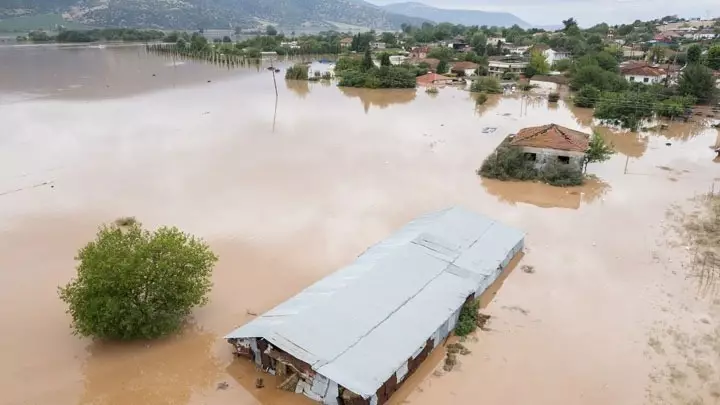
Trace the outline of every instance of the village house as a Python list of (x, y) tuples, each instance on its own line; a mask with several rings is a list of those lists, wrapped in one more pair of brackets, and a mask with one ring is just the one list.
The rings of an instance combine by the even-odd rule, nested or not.
[(489, 37), (487, 40), (487, 44), (489, 45), (496, 46), (499, 44), (497, 43), (503, 44), (507, 42), (505, 38), (501, 37)]
[(465, 77), (474, 76), (477, 69), (480, 65), (473, 62), (463, 61), (461, 62), (456, 62), (452, 64), (451, 71), (453, 73), (460, 77)]
[(352, 45), (353, 40), (352, 37), (345, 37), (347, 38), (342, 38), (340, 41), (340, 47), (344, 49), (346, 48), (350, 48)]
[(694, 33), (693, 35), (693, 39), (697, 41), (714, 39), (717, 35), (716, 36), (715, 32), (711, 29), (706, 28), (701, 30)]
[(495, 76), (501, 76), (505, 73), (510, 72), (518, 75), (522, 74), (528, 65), (528, 61), (524, 59), (516, 57), (490, 57), (488, 65), (488, 74)]
[(570, 52), (565, 50), (555, 49), (550, 48), (542, 52), (545, 57), (547, 62), (551, 66), (556, 62), (562, 60), (569, 59), (571, 56)]
[(456, 36), (453, 40), (448, 42), (447, 45), (448, 47), (461, 52), (467, 51), (470, 47), (470, 45), (466, 42), (465, 38), (461, 36)]
[(507, 55), (517, 55), (519, 56), (524, 54), (528, 52), (530, 48), (530, 46), (520, 46), (512, 44), (506, 44), (502, 45), (501, 50)]
[(646, 64), (630, 64), (621, 67), (621, 75), (630, 82), (649, 84), (653, 84), (662, 83), (668, 73), (664, 69)]
[(583, 170), (585, 155), (589, 145), (590, 135), (554, 124), (526, 128), (519, 131), (510, 141), (509, 146), (520, 147), (528, 160), (535, 162), (535, 166), (539, 169), (548, 164), (554, 162), (570, 165), (579, 170)]
[(483, 216), (460, 208), (451, 208), (416, 218), (388, 238), (369, 248), (353, 263), (329, 275), (262, 315), (231, 332), (225, 337), (238, 357), (254, 362), (257, 367), (279, 378), (279, 388), (300, 394), (327, 405), (383, 405), (455, 329), (462, 307), (482, 295), (524, 248), (524, 233)]
[(427, 55), (430, 49), (428, 46), (416, 46), (418, 47), (413, 47), (410, 52), (410, 57), (412, 58), (423, 59), (427, 58)]
[(298, 43), (297, 41), (291, 41), (289, 42), (281, 42), (280, 45), (282, 47), (293, 49), (299, 49), (301, 48)]
[(370, 42), (370, 48), (374, 50), (385, 49), (386, 49), (386, 43), (384, 42)]
[(427, 74), (420, 76), (416, 78), (416, 83), (421, 86), (444, 85), (451, 84), (454, 79), (450, 77), (445, 76), (435, 73), (427, 73)]

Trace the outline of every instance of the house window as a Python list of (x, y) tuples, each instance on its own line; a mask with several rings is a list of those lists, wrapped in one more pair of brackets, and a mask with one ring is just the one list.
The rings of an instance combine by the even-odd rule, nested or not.
[(635, 77), (634, 76), (630, 76), (629, 79), (630, 81), (634, 81), (635, 79)]
[(537, 154), (535, 153), (525, 153), (524, 155), (526, 160), (529, 161), (533, 161), (533, 162), (537, 160)]
[(648, 83), (649, 81), (649, 77), (648, 79), (647, 77), (643, 79), (644, 84), (645, 83)]
[(569, 164), (570, 162), (570, 157), (568, 156), (558, 156), (558, 161), (563, 164)]

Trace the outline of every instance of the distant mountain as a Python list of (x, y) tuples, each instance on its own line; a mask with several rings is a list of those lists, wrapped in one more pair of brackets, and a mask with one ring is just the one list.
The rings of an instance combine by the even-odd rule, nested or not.
[(345, 29), (355, 27), (382, 29), (398, 29), (402, 23), (421, 24), (426, 20), (410, 16), (397, 14), (361, 0), (0, 0), (0, 20), (14, 17), (53, 13), (62, 15), (66, 20), (83, 23), (90, 26), (155, 28), (178, 29), (253, 27), (266, 24), (271, 24), (281, 27), (293, 27), (331, 29)]
[(447, 22), (469, 26), (476, 25), (480, 25), (509, 27), (516, 24), (523, 28), (529, 28), (532, 26), (518, 17), (512, 14), (504, 12), (489, 12), (476, 10), (442, 9), (433, 7), (417, 2), (405, 2), (401, 3), (396, 3), (383, 6), (384, 9), (390, 12), (430, 20), (438, 23), (443, 22)]

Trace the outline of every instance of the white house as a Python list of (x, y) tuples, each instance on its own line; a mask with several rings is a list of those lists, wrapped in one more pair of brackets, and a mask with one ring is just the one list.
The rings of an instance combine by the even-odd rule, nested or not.
[(702, 40), (713, 39), (717, 36), (714, 32), (713, 30), (707, 29), (703, 29), (703, 30), (696, 32), (692, 34), (692, 38), (695, 40)]
[(371, 49), (386, 49), (386, 43), (382, 42), (371, 42), (370, 45)]
[(487, 39), (487, 43), (488, 45), (497, 46), (499, 42), (500, 43), (505, 43), (507, 42), (505, 38), (499, 37), (491, 37)]
[(488, 66), (488, 70), (489, 74), (496, 76), (501, 76), (505, 73), (508, 72), (517, 74), (521, 74), (528, 65), (528, 61), (520, 59), (512, 58), (506, 58), (490, 59)]
[(542, 53), (545, 57), (549, 65), (553, 66), (552, 65), (556, 62), (560, 60), (569, 59), (571, 55), (568, 51), (561, 50), (545, 49)]
[(650, 84), (662, 83), (666, 76), (666, 72), (660, 68), (647, 65), (636, 65), (621, 69), (621, 73), (625, 79), (631, 82)]
[(282, 47), (293, 49), (300, 49), (300, 47), (297, 41), (292, 41), (288, 42), (281, 42), (280, 45)]

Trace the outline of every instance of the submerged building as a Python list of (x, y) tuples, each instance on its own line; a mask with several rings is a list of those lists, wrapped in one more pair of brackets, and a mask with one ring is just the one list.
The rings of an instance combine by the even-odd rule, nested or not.
[(460, 208), (451, 208), (415, 219), (388, 238), (369, 248), (351, 264), (329, 275), (278, 306), (225, 336), (238, 356), (248, 358), (265, 371), (280, 376), (281, 388), (304, 394), (315, 401), (333, 405), (382, 405), (453, 330), (463, 305), (483, 293), (524, 247), (524, 233), (483, 216)]

